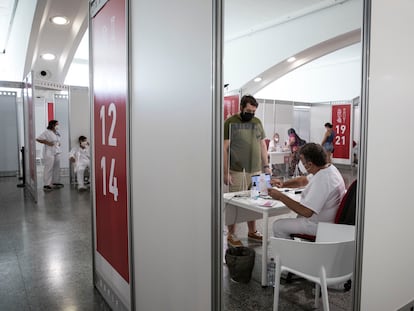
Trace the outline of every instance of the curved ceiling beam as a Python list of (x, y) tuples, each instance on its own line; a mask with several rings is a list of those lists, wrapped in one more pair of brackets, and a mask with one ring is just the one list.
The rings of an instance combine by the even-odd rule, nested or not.
[(343, 48), (357, 43), (361, 41), (361, 29), (359, 28), (320, 43), (298, 53), (292, 56), (297, 59), (293, 62), (288, 62), (287, 59), (282, 61), (258, 75), (263, 79), (259, 82), (255, 82), (252, 80), (243, 85), (241, 89), (241, 94), (254, 94), (276, 80), (290, 72), (318, 58)]

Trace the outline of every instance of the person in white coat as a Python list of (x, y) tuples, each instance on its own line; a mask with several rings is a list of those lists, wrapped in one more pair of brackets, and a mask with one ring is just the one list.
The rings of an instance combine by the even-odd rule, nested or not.
[(79, 145), (73, 148), (70, 152), (69, 157), (70, 161), (74, 163), (74, 171), (77, 177), (78, 189), (80, 191), (85, 191), (86, 189), (84, 181), (84, 174), (86, 169), (90, 167), (90, 155), (89, 144), (85, 136), (81, 135), (78, 139)]
[(43, 152), (44, 174), (43, 173), (44, 187), (43, 186), (44, 191), (51, 191), (55, 188), (62, 188), (63, 184), (60, 181), (60, 156), (61, 152), (60, 141), (60, 135), (58, 131), (58, 126), (59, 124), (57, 120), (50, 120), (47, 129), (36, 138), (36, 141), (44, 145)]

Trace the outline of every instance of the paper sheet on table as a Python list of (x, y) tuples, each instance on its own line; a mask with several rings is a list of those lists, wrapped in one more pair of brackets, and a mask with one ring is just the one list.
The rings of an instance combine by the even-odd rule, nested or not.
[(265, 199), (259, 198), (255, 200), (258, 205), (260, 206), (267, 207), (271, 207), (275, 205), (276, 203), (276, 201), (272, 200), (267, 200)]

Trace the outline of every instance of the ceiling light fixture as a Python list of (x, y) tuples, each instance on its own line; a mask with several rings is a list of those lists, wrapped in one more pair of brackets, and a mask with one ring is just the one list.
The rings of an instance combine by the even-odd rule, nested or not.
[(287, 62), (291, 62), (290, 63), (295, 61), (297, 59), (294, 57), (290, 57), (287, 61)]
[(57, 57), (53, 54), (49, 53), (44, 53), (46, 54), (42, 54), (40, 57), (44, 60), (53, 60)]
[(258, 82), (262, 81), (262, 78), (260, 77), (256, 77), (254, 80), (254, 82)]
[(53, 24), (60, 25), (65, 25), (69, 23), (69, 21), (67, 17), (63, 16), (53, 16), (55, 17), (51, 17), (50, 20)]

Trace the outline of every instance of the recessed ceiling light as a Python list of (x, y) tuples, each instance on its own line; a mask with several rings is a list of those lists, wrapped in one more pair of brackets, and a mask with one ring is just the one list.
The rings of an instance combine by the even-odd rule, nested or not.
[(40, 57), (45, 60), (53, 60), (57, 57), (53, 54), (49, 53), (44, 53), (46, 54), (42, 54)]
[(260, 77), (258, 77), (254, 79), (254, 82), (258, 82), (262, 81), (262, 78)]
[(69, 23), (69, 21), (67, 17), (63, 16), (53, 16), (55, 17), (51, 17), (50, 20), (53, 23), (59, 25), (64, 25)]
[(286, 61), (289, 62), (293, 62), (297, 59), (295, 57), (291, 57)]

